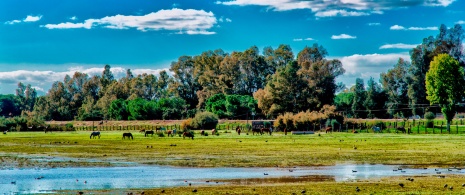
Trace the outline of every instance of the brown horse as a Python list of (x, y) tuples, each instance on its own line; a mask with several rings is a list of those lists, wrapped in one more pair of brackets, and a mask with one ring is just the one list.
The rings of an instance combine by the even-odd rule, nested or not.
[(211, 131), (212, 135), (214, 135), (218, 132), (217, 131), (216, 129), (212, 129), (212, 133)]
[(174, 135), (172, 131), (171, 130), (167, 130), (167, 136), (170, 137), (170, 136), (173, 137)]
[(153, 130), (147, 130), (149, 131), (145, 131), (145, 135), (143, 136), (148, 137), (146, 136), (151, 134), (153, 138), (154, 132)]
[(143, 129), (138, 132), (142, 133), (145, 133), (145, 129)]
[(185, 139), (185, 137), (192, 138), (193, 141), (194, 137), (194, 133), (192, 132), (184, 132), (183, 135), (183, 139)]
[(241, 128), (238, 126), (237, 125), (236, 131), (238, 134), (239, 136), (241, 132)]
[(332, 131), (332, 127), (327, 127), (325, 130), (326, 134), (327, 133), (329, 132), (330, 134)]
[(271, 128), (261, 128), (260, 130), (263, 135), (265, 132), (270, 134), (268, 135), (272, 135), (272, 133), (270, 129)]
[(127, 136), (128, 139), (132, 139), (133, 140), (134, 139), (132, 134), (130, 133), (123, 133), (123, 135), (122, 139), (125, 139)]
[(159, 129), (161, 132), (162, 127), (157, 127), (155, 128), (157, 133), (158, 133)]

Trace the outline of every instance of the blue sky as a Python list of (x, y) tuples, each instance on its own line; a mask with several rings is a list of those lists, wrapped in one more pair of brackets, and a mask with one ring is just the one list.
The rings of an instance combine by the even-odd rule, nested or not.
[(342, 61), (347, 73), (337, 79), (350, 86), (358, 76), (367, 80), (371, 75), (378, 80), (380, 74), (393, 66), (399, 57), (409, 60), (408, 51), (428, 36), (438, 34), (438, 27), (442, 24), (451, 27), (456, 24), (465, 24), (465, 2), (460, 0), (331, 0), (300, 1), (296, 0), (224, 0), (212, 1), (198, 0), (194, 1), (148, 0), (43, 0), (0, 0), (0, 94), (14, 93), (17, 82), (30, 84), (43, 94), (48, 91), (54, 81), (62, 80), (66, 74), (70, 75), (77, 71), (93, 74), (100, 74), (105, 64), (111, 65), (115, 76), (124, 75), (125, 69), (130, 68), (136, 75), (146, 72), (155, 74), (162, 70), (169, 69), (170, 63), (183, 55), (197, 55), (204, 51), (220, 48), (227, 52), (242, 51), (254, 45), (262, 49), (266, 46), (276, 47), (280, 44), (289, 44), (296, 55), (302, 49), (315, 43), (322, 45), (328, 50), (329, 58), (336, 58)]

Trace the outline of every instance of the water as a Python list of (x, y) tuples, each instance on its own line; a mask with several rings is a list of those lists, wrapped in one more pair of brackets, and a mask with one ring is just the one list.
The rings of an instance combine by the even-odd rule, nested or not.
[(430, 175), (435, 174), (439, 171), (443, 174), (464, 174), (463, 170), (455, 169), (441, 169), (437, 171), (433, 169), (423, 169), (403, 168), (399, 170), (400, 166), (388, 165), (367, 165), (343, 165), (312, 167), (278, 168), (185, 168), (165, 166), (110, 167), (64, 168), (42, 169), (8, 169), (0, 170), (0, 192), (10, 194), (17, 193), (21, 194), (30, 193), (49, 193), (55, 190), (115, 189), (134, 188), (154, 188), (178, 186), (184, 186), (191, 182), (194, 185), (216, 185), (215, 180), (229, 180), (237, 182), (250, 181), (256, 181), (262, 179), (277, 179), (293, 181), (296, 180), (315, 181), (324, 180), (345, 181), (349, 180), (378, 178), (392, 176)]

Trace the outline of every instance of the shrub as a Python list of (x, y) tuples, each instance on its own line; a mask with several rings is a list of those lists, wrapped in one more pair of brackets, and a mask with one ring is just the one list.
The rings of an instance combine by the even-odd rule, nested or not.
[(435, 115), (433, 112), (426, 112), (424, 116), (426, 120), (427, 120), (426, 125), (428, 128), (432, 128), (434, 125), (434, 120), (436, 116)]
[[(193, 129), (192, 124), (191, 126), (192, 121), (192, 118), (189, 118), (185, 120), (181, 123), (180, 127), (182, 131), (183, 129), (183, 131)], [(179, 130), (178, 132), (182, 134), (181, 130), (180, 132)]]
[(201, 113), (197, 113), (195, 117), (192, 120), (191, 125), (193, 129), (215, 129), (218, 123), (218, 117), (214, 114), (210, 112), (199, 112)]
[(159, 132), (157, 132), (158, 137), (165, 137), (164, 133), (161, 131)]

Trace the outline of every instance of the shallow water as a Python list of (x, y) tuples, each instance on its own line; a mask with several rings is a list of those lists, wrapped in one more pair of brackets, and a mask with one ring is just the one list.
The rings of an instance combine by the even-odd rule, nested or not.
[[(378, 178), (392, 176), (430, 175), (438, 174), (436, 170), (432, 169), (417, 169), (388, 165), (367, 165), (343, 165), (312, 167), (276, 168), (186, 168), (163, 166), (112, 167), (63, 168), (43, 169), (5, 169), (0, 171), (0, 192), (9, 194), (16, 193), (22, 194), (29, 193), (49, 193), (55, 190), (115, 189), (130, 188), (148, 188), (167, 187), (188, 185), (189, 182), (193, 185), (217, 185), (216, 181), (222, 181), (229, 180), (233, 183), (252, 183), (272, 181), (290, 182), (303, 181), (345, 181), (349, 180)], [(454, 169), (440, 169), (441, 174), (465, 174), (462, 170)]]

